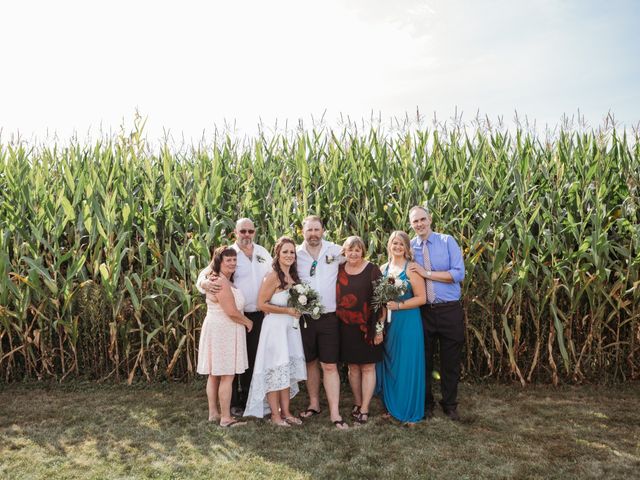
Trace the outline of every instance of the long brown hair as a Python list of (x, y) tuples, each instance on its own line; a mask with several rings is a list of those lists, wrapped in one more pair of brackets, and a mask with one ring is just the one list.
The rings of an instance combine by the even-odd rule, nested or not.
[[(274, 248), (274, 253), (272, 265), (273, 270), (277, 273), (280, 284), (280, 288), (285, 289), (287, 285), (284, 272), (281, 268), (279, 262), (280, 253), (284, 245), (289, 243), (293, 245), (295, 250), (296, 245), (293, 239), (286, 236), (282, 236), (277, 241)], [(297, 252), (296, 255), (296, 259), (290, 268), (289, 273), (295, 283), (300, 283), (300, 279), (297, 270)]]
[[(210, 265), (212, 269), (212, 271), (219, 275), (220, 275), (220, 270), (223, 258), (226, 257), (237, 257), (237, 251), (229, 246), (220, 246), (214, 250), (214, 251)], [(229, 280), (233, 283), (235, 271), (230, 277)]]

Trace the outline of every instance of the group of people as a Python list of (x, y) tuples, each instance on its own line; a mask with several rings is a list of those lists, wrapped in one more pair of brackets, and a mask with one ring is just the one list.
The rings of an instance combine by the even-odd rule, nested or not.
[[(324, 224), (319, 216), (304, 218), (302, 229), (304, 240), (298, 247), (290, 237), (278, 238), (272, 257), (266, 249), (254, 242), (256, 230), (251, 219), (243, 218), (236, 222), (234, 245), (217, 247), (209, 265), (199, 274), (196, 287), (206, 296), (207, 312), (200, 334), (197, 372), (208, 376), (206, 387), (210, 419), (227, 428), (244, 425), (238, 416), (269, 417), (274, 426), (290, 427), (321, 413), (320, 390), (324, 385), (331, 422), (339, 429), (350, 428), (340, 413), (340, 387), (339, 362), (348, 363), (348, 377), (354, 400), (349, 416), (355, 424), (368, 422), (371, 402), (374, 395), (381, 397), (386, 415), (409, 425), (434, 416), (435, 400), (431, 390), (434, 377), (434, 354), (437, 348), (440, 354), (441, 405), (444, 413), (453, 420), (458, 420), (457, 395), (464, 327), (460, 284), (464, 277), (464, 263), (459, 246), (451, 236), (431, 231), (431, 214), (421, 205), (409, 210), (409, 222), (416, 235), (412, 240), (404, 231), (392, 231), (387, 244), (388, 262), (379, 267), (366, 260), (366, 245), (360, 237), (351, 236), (340, 246), (324, 239)], [(289, 306), (289, 290), (299, 283), (306, 283), (319, 294), (322, 307), (320, 318), (315, 319)], [(404, 294), (380, 308), (374, 308), (374, 285), (384, 276), (404, 283)], [(306, 381), (308, 407), (296, 417), (290, 410), (290, 400), (298, 393), (300, 381)]]

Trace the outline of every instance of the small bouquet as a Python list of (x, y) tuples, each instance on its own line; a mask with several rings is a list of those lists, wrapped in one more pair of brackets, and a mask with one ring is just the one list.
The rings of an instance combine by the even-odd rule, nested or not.
[[(381, 277), (378, 281), (374, 283), (374, 288), (372, 302), (372, 307), (378, 310), (386, 307), (386, 304), (390, 301), (397, 301), (407, 290), (406, 282), (398, 278), (391, 276), (386, 277)], [(391, 323), (391, 311), (387, 310), (387, 323)]]
[[(303, 314), (308, 314), (314, 319), (318, 319), (323, 312), (323, 308), (320, 302), (319, 294), (306, 283), (300, 283), (294, 285), (289, 292), (288, 306), (294, 308)], [(299, 319), (294, 320), (293, 328), (299, 328)], [(306, 320), (305, 322), (305, 329), (306, 327)]]

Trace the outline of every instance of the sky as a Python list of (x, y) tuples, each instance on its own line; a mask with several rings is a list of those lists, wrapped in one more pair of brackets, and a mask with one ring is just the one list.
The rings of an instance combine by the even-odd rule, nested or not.
[(515, 115), (540, 129), (558, 124), (564, 115), (576, 119), (579, 112), (588, 126), (598, 126), (609, 112), (622, 127), (633, 128), (640, 120), (640, 2), (634, 0), (350, 0), (172, 1), (122, 0), (43, 1), (0, 1), (0, 142), (19, 136), (43, 140), (112, 132), (131, 127), (136, 111), (147, 119), (146, 134), (157, 139), (167, 134), (192, 140), (206, 137), (217, 129), (251, 137), (261, 128), (266, 131), (316, 123), (339, 127), (348, 119), (358, 122), (410, 118), (472, 121), (478, 113), (494, 122), (514, 123)]

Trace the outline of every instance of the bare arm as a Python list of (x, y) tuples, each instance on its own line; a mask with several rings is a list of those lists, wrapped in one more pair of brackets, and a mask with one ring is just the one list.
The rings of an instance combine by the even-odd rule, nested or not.
[(220, 292), (217, 295), (218, 302), (226, 315), (235, 322), (247, 327), (248, 331), (252, 330), (253, 322), (247, 318), (244, 314), (237, 309), (234, 296), (229, 282), (225, 280), (222, 283)]
[(200, 272), (197, 279), (196, 283), (196, 287), (199, 292), (203, 294), (206, 294), (205, 283), (208, 282), (208, 276), (211, 272), (211, 268), (212, 267), (208, 266)]
[[(425, 304), (427, 300), (426, 293), (426, 288), (424, 280), (417, 274), (409, 271), (408, 276), (414, 293), (413, 297), (403, 304), (403, 308), (414, 308), (419, 307)], [(409, 305), (407, 306), (407, 302)]]
[(295, 317), (299, 317), (300, 313), (292, 307), (284, 307), (271, 304), (269, 301), (279, 286), (279, 280), (277, 274), (272, 271), (264, 279), (258, 294), (258, 309), (266, 313), (287, 314)]
[(220, 284), (218, 280), (219, 275), (214, 273), (209, 264), (205, 269), (201, 271), (196, 282), (196, 287), (200, 293), (205, 294), (213, 294), (213, 297), (209, 297), (215, 301), (215, 296), (220, 290)]

